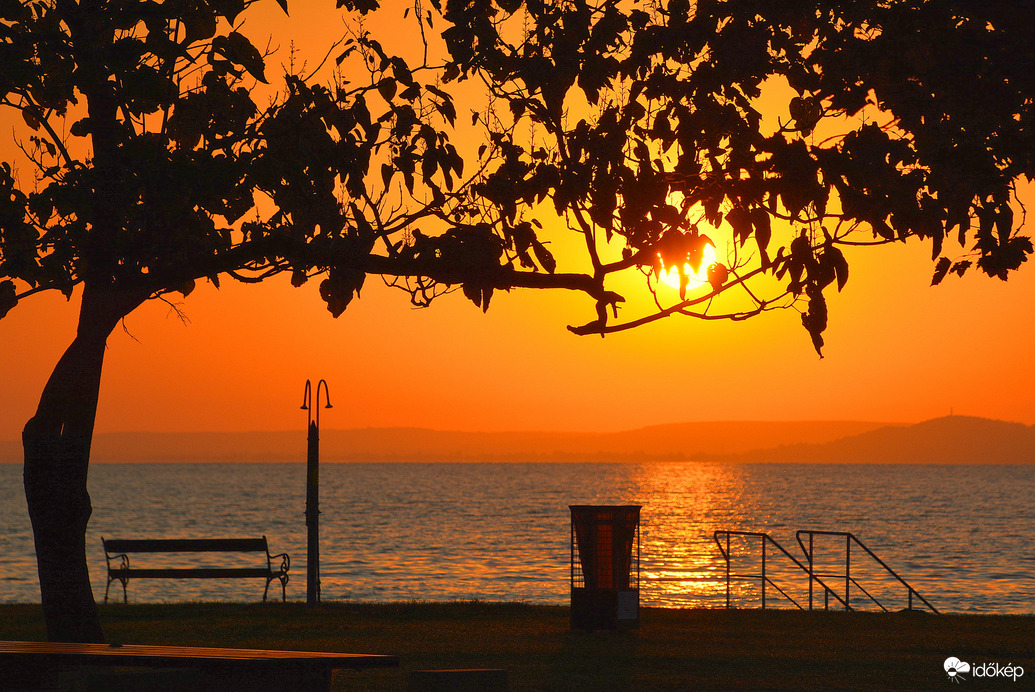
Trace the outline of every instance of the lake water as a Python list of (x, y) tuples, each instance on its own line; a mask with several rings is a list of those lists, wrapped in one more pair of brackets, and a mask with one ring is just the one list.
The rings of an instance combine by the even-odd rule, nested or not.
[[(476, 599), (561, 604), (569, 602), (571, 504), (641, 504), (641, 603), (679, 607), (723, 606), (726, 598), (725, 565), (712, 534), (717, 529), (767, 532), (801, 560), (795, 529), (851, 531), (939, 610), (952, 612), (1035, 613), (1035, 502), (1035, 466), (754, 465), (658, 462), (654, 463), (324, 464), (321, 468), (321, 575), (323, 600), (379, 601)], [(267, 536), (272, 550), (292, 555), (288, 600), (304, 600), (306, 591), (305, 464), (238, 464), (95, 464), (89, 477), (95, 510), (87, 539), (95, 595), (102, 600), (106, 581), (101, 537), (194, 537)], [(22, 493), (20, 464), (0, 464), (0, 603), (40, 601), (30, 531)], [(139, 580), (129, 582), (129, 602), (209, 600), (253, 601), (261, 598), (262, 580)], [(859, 550), (852, 549), (852, 576), (891, 609), (905, 607), (905, 592)], [(779, 553), (766, 570), (794, 599), (807, 604), (807, 581)], [(819, 566), (844, 569), (844, 539), (817, 542)], [(737, 606), (758, 607), (759, 580), (734, 582), (732, 596)], [(759, 568), (757, 544), (741, 543), (734, 571), (751, 572)], [(766, 604), (793, 608), (769, 589)], [(858, 591), (851, 592), (853, 605), (866, 606)], [(121, 600), (121, 588), (115, 583), (112, 595)]]

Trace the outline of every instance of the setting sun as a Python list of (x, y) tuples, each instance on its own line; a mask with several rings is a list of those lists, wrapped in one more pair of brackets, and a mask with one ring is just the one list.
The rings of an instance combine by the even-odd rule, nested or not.
[[(689, 263), (684, 264), (683, 271), (688, 280), (687, 289), (691, 290), (708, 283), (708, 269), (719, 261), (714, 246), (706, 243), (703, 247), (701, 262), (696, 272)], [(680, 287), (680, 277), (677, 268), (673, 266), (661, 270), (658, 276), (659, 281), (676, 289)]]

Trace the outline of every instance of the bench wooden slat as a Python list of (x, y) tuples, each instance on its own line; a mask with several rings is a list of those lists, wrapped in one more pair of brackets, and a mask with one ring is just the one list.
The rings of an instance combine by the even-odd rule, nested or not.
[(104, 539), (105, 550), (114, 553), (151, 552), (264, 552), (268, 550), (267, 540), (263, 538), (229, 538), (227, 539)]
[(111, 579), (150, 578), (235, 578), (266, 577), (270, 572), (265, 568), (131, 568), (127, 569), (113, 568), (109, 571)]
[(0, 660), (12, 660), (21, 656), (38, 658), (50, 656), (96, 663), (99, 656), (104, 658), (106, 665), (194, 665), (205, 662), (315, 661), (336, 668), (398, 667), (398, 657), (390, 655), (255, 649), (239, 649), (159, 645), (120, 645), (80, 643), (0, 641)]

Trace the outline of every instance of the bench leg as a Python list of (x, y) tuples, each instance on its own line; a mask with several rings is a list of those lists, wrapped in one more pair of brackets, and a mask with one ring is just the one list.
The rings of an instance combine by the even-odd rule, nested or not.
[(278, 579), (281, 583), (282, 591), (282, 601), (286, 602), (286, 584), (288, 580), (285, 575), (275, 575), (271, 577), (267, 577), (266, 584), (264, 591), (263, 602), (266, 602), (268, 597), (268, 590), (271, 583), (274, 579)]
[(126, 588), (128, 580), (124, 580), (119, 578), (108, 578), (106, 586), (104, 601), (105, 605), (108, 602), (110, 586), (113, 581), (119, 581), (122, 586), (124, 594), (124, 604), (128, 603)]

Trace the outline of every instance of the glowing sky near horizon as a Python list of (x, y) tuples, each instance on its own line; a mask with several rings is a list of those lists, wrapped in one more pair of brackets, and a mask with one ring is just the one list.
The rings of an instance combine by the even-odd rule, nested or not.
[[(306, 414), (299, 410), (306, 378), (327, 379), (335, 408), (322, 417), (324, 427), (415, 426), (462, 430), (621, 430), (668, 422), (714, 420), (864, 420), (915, 422), (953, 412), (1035, 424), (1035, 355), (1031, 314), (1035, 299), (1035, 269), (1027, 265), (1006, 283), (974, 274), (931, 288), (930, 246), (914, 244), (849, 252), (851, 276), (843, 294), (829, 293), (830, 317), (823, 360), (817, 357), (795, 311), (778, 311), (741, 323), (708, 323), (677, 317), (605, 338), (572, 336), (564, 326), (585, 323), (594, 317), (590, 300), (573, 294), (520, 291), (495, 295), (486, 315), (457, 291), (425, 310), (411, 309), (406, 294), (385, 288), (375, 276), (341, 318), (332, 319), (316, 292), (317, 280), (295, 290), (283, 276), (254, 287), (225, 280), (220, 291), (203, 284), (180, 306), (190, 323), (184, 324), (163, 302), (153, 301), (134, 312), (109, 339), (96, 431), (230, 431), (304, 428)], [(69, 303), (57, 294), (28, 299), (0, 322), (0, 439), (15, 439), (34, 410), (47, 376), (74, 334), (78, 296)], [(267, 26), (284, 54), (291, 41), (309, 52), (332, 41), (339, 25), (318, 21), (310, 4), (294, 3), (290, 19), (259, 17), (245, 28), (255, 37)], [(0, 151), (8, 151), (11, 137), (5, 135)]]

